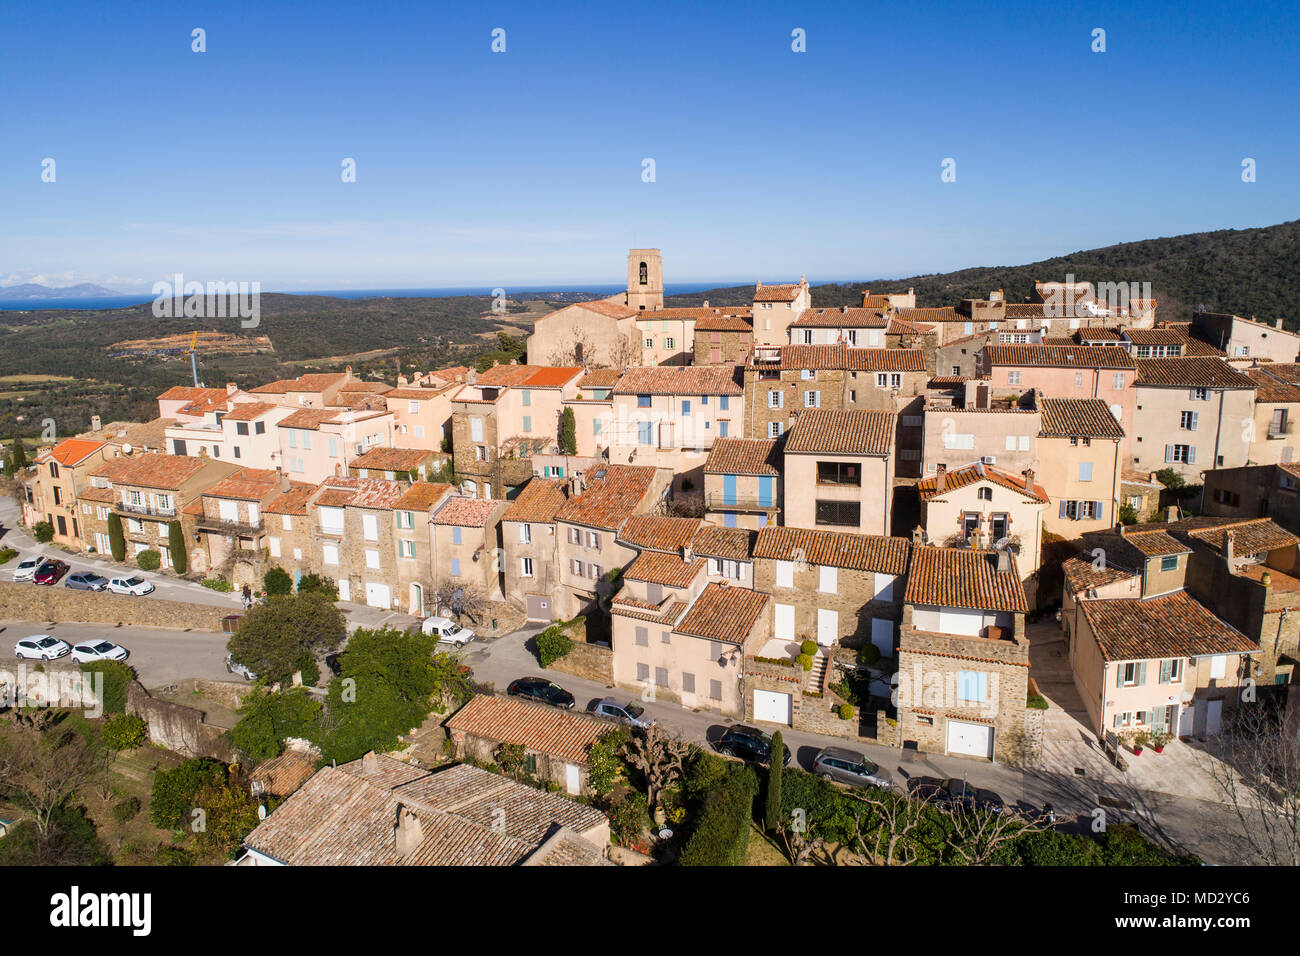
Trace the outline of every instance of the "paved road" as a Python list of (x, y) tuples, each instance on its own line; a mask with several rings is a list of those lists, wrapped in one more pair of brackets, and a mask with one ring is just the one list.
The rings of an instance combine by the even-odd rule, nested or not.
[(32, 634), (50, 634), (71, 644), (90, 638), (102, 638), (121, 645), (130, 651), (129, 663), (135, 668), (142, 684), (151, 689), (189, 677), (224, 679), (230, 678), (224, 667), (226, 635), (205, 631), (92, 624), (60, 623), (51, 626), (46, 622), (0, 621), (0, 666), (12, 666), (14, 643)]
[[(1240, 841), (1233, 837), (1238, 825), (1229, 808), (1218, 803), (1129, 788), (1068, 773), (1037, 769), (1027, 770), (965, 758), (923, 753), (841, 740), (770, 725), (759, 725), (770, 731), (780, 729), (795, 763), (809, 772), (816, 752), (829, 745), (850, 746), (889, 770), (902, 785), (915, 778), (966, 778), (971, 784), (997, 792), (1008, 804), (1037, 809), (1051, 802), (1063, 824), (1080, 831), (1092, 826), (1099, 808), (1105, 811), (1107, 822), (1129, 822), (1179, 850), (1198, 853), (1204, 861), (1222, 864), (1242, 863)], [(575, 695), (579, 709), (604, 696), (633, 699), (635, 692), (540, 668), (526, 643), (540, 628), (527, 628), (488, 642), (474, 642), (463, 654), (479, 682), (492, 685), (501, 694), (512, 679), (523, 676), (544, 675)], [(670, 702), (640, 701), (647, 711), (663, 726), (696, 743), (712, 743), (735, 721), (708, 711), (691, 710)]]

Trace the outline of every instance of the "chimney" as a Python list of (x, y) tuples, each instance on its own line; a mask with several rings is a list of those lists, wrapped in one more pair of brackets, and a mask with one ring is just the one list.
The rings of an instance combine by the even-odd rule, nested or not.
[(369, 751), (362, 757), (363, 771), (369, 773), (377, 770), (377, 757), (374, 751)]
[(1170, 505), (1167, 510), (1166, 519), (1166, 523), (1172, 523), (1178, 520), (1179, 510), (1177, 505)]
[(947, 468), (946, 463), (938, 463), (936, 466), (936, 494), (942, 494), (946, 487), (946, 472)]
[(395, 847), (398, 857), (405, 859), (415, 852), (422, 842), (423, 837), (421, 824), (416, 814), (404, 805), (399, 805), (395, 830)]
[(843, 314), (847, 314), (848, 310), (848, 306), (844, 304), (841, 308), (842, 315)]
[(694, 555), (693, 550), (690, 544), (682, 546), (681, 553), (683, 562), (689, 564), (694, 560)]
[(1032, 493), (1035, 473), (1033, 469), (1028, 469), (1023, 472), (1025, 479), (1025, 483), (1024, 485), (1026, 492)]
[(469, 369), (465, 374), (465, 380), (467, 384), (475, 384), (477, 377), (477, 371), (473, 369)]
[(97, 432), (101, 429), (101, 417), (98, 415), (92, 415), (90, 420), (91, 424), (91, 430)]
[(1235, 543), (1235, 533), (1231, 530), (1227, 530), (1224, 535), (1224, 543), (1223, 547), (1225, 560), (1230, 572), (1232, 570), (1234, 557)]
[(398, 387), (406, 386), (410, 383), (406, 375), (399, 373), (397, 377), (397, 383)]
[(924, 528), (918, 524), (914, 529), (912, 535), (912, 541), (914, 546), (918, 546), (924, 544), (925, 534)]
[(710, 307), (709, 300), (704, 300), (703, 303), (702, 307), (706, 309)]
[(352, 368), (350, 364), (345, 367), (345, 381), (352, 381)]
[(288, 474), (282, 472), (280, 478), (280, 488), (282, 493), (286, 493), (290, 491), (292, 486), (291, 484), (291, 480)]
[(232, 382), (227, 382), (225, 386), (227, 394), (231, 395), (238, 391), (238, 387), (236, 383)]
[(996, 570), (999, 572), (1010, 572), (1011, 568), (1011, 561), (1009, 553), (1005, 550), (998, 550), (996, 553)]
[(1279, 330), (1283, 330), (1283, 319), (1280, 317), (1275, 320), (1275, 328)]

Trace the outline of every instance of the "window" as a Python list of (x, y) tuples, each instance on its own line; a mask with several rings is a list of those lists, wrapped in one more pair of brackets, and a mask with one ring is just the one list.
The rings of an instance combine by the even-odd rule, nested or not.
[(722, 700), (722, 685), (720, 680), (711, 680), (710, 685), (709, 696), (711, 700), (718, 701)]
[(637, 646), (648, 646), (648, 628), (643, 626), (635, 626), (635, 642)]
[(1128, 662), (1120, 666), (1118, 677), (1120, 686), (1142, 686), (1145, 682), (1145, 662)]
[(1215, 655), (1210, 658), (1210, 678), (1215, 679), (1223, 679), (1226, 675), (1226, 669), (1227, 655)]
[(675, 348), (675, 339), (672, 337), (665, 337), (664, 342), (664, 347), (670, 350)]
[(688, 400), (681, 400), (681, 413), (683, 416), (687, 416), (691, 414), (691, 402)]
[(719, 420), (718, 424), (719, 426), (719, 437), (724, 438), (729, 436), (729, 420)]
[(793, 588), (793, 582), (794, 562), (790, 561), (778, 560), (775, 567), (776, 579), (776, 586), (786, 588)]
[(687, 672), (683, 672), (682, 677), (682, 693), (695, 693), (695, 675)]
[(991, 539), (995, 542), (1007, 537), (1009, 525), (1009, 516), (1005, 513), (995, 513), (990, 516), (990, 533)]
[(642, 408), (649, 408), (652, 404), (652, 396), (648, 394), (637, 394), (637, 407)]
[(804, 394), (804, 408), (820, 408), (820, 395), (819, 391), (808, 390)]
[(452, 543), (458, 545), (462, 544), (462, 529), (458, 526), (452, 526), (451, 530), (452, 536)]
[(963, 514), (963, 536), (968, 539), (973, 535), (978, 533), (981, 522), (981, 514), (967, 512)]
[(1083, 383), (1083, 375), (1080, 371), (1075, 373), (1074, 381), (1075, 387), (1082, 387)]
[(599, 549), (601, 546), (601, 538), (599, 533), (595, 532), (587, 532), (587, 547), (594, 549)]
[(337, 546), (331, 545), (325, 545), (322, 549), (323, 563), (327, 565), (338, 565), (338, 550)]
[(524, 432), (532, 432), (532, 421), (531, 416), (522, 416), (522, 427)]
[(855, 390), (849, 390), (849, 403), (856, 403), (857, 399)]
[(1165, 462), (1170, 463), (1179, 463), (1194, 464), (1196, 459), (1195, 447), (1187, 444), (1166, 444)]
[(637, 680), (641, 682), (648, 682), (649, 678), (649, 665), (644, 663), (638, 662), (636, 666)]
[(379, 553), (377, 550), (367, 549), (365, 552), (365, 563), (367, 568), (374, 569), (380, 569), (380, 564)]
[(372, 514), (363, 514), (363, 532), (365, 540), (370, 541), (377, 541), (378, 537), (377, 516)]
[(1009, 385), (1021, 385), (1021, 372), (1017, 371), (1012, 371), (1008, 373), (1007, 381)]
[(399, 557), (413, 560), (416, 556), (416, 545), (414, 541), (408, 540), (399, 540)]
[(655, 667), (655, 685), (666, 688), (668, 685), (668, 672), (666, 668), (660, 667)]
[(1114, 373), (1113, 376), (1112, 386), (1114, 390), (1123, 390), (1125, 387), (1125, 378), (1124, 373), (1120, 372), (1121, 373)]
[(459, 577), (461, 573), (460, 566), (460, 560), (454, 557), (451, 561), (451, 575), (455, 577)]
[(1195, 400), (1208, 401), (1209, 397), (1209, 390), (1206, 388), (1195, 388), (1190, 390), (1190, 399)]
[(1172, 659), (1161, 661), (1159, 679), (1160, 683), (1180, 683), (1183, 679), (1183, 658)]
[(860, 514), (861, 506), (859, 502), (817, 500), (815, 504), (815, 523), (837, 526), (850, 526), (855, 527), (860, 525)]
[(1199, 417), (1197, 412), (1189, 411), (1182, 411), (1180, 414), (1180, 428), (1183, 430), (1196, 431)]
[(770, 422), (768, 425), (768, 438), (778, 438), (781, 436), (783, 429), (782, 423), (778, 422)]
[(644, 347), (647, 349), (654, 349), (654, 342), (653, 338), (646, 338), (644, 341)]
[(982, 500), (991, 501), (993, 496), (992, 488), (988, 487), (980, 487), (977, 492), (977, 499)]
[(396, 511), (397, 523), (397, 528), (405, 530), (412, 530), (414, 527), (414, 517), (413, 512), (401, 510)]
[(286, 430), (288, 437), (288, 447), (295, 449), (298, 447), (297, 438), (297, 430), (290, 428)]
[(1162, 556), (1161, 563), (1161, 572), (1167, 572), (1176, 571), (1178, 566), (1178, 555)]
[(522, 577), (530, 578), (534, 576), (534, 572), (533, 559), (529, 557), (521, 558), (521, 568), (520, 572)]
[(520, 543), (531, 543), (531, 525), (527, 523), (521, 523), (519, 527), (519, 539)]
[(483, 442), (483, 420), (480, 418), (472, 418), (470, 423), (471, 425), (471, 442)]
[(823, 593), (833, 594), (837, 594), (837, 568), (830, 566), (819, 566), (819, 581), (818, 590)]
[(1079, 481), (1084, 482), (1092, 480), (1093, 466), (1091, 462), (1081, 462), (1079, 465)]
[(818, 461), (816, 465), (817, 471), (817, 483), (822, 484), (829, 484), (861, 486), (861, 470), (859, 465), (855, 463), (831, 462)]
[(719, 397), (719, 411), (725, 411), (729, 410), (729, 396), (724, 395)]
[(815, 369), (801, 369), (801, 380), (816, 380), (817, 374)]
[(247, 422), (237, 422), (235, 426), (237, 435), (244, 436), (249, 435), (249, 426)]
[(957, 694), (959, 702), (967, 702), (982, 703), (987, 701), (987, 672), (958, 671)]
[(531, 406), (531, 389), (520, 389), (521, 405), (524, 406)]
[(779, 409), (783, 408), (784, 402), (784, 393), (778, 390), (769, 390), (768, 395), (768, 407), (774, 409)]

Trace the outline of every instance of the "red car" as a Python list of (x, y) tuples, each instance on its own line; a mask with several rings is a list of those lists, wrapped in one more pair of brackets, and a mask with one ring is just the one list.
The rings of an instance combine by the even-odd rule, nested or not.
[(43, 563), (37, 570), (34, 577), (35, 584), (46, 585), (54, 585), (71, 569), (67, 563), (57, 559)]

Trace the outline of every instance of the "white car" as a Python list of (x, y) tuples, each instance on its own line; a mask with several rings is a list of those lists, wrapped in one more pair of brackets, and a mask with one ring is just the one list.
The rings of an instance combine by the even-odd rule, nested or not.
[(225, 663), (227, 672), (238, 675), (249, 681), (253, 681), (257, 680), (257, 675), (244, 665), (234, 661), (232, 655), (228, 652)]
[(473, 640), (475, 636), (474, 632), (459, 625), (446, 617), (428, 617), (422, 624), (422, 634), (437, 636), (440, 643), (458, 646), (464, 646)]
[(92, 641), (74, 644), (71, 654), (73, 660), (80, 662), (113, 661), (125, 661), (130, 653), (125, 648), (105, 640)]
[(45, 558), (39, 556), (22, 560), (17, 566), (14, 572), (14, 582), (33, 581), (37, 570), (45, 561)]
[(15, 656), (20, 659), (36, 659), (51, 660), (63, 657), (69, 654), (71, 649), (67, 643), (49, 635), (33, 635), (18, 641), (15, 647)]
[(107, 590), (112, 593), (130, 595), (146, 595), (155, 590), (155, 585), (139, 576), (111, 578), (107, 586)]

